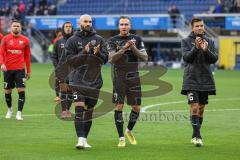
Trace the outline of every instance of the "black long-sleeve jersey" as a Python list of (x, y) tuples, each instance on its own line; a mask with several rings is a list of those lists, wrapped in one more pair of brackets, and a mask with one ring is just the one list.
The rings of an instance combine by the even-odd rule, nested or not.
[[(69, 79), (69, 84), (73, 86), (85, 87), (89, 87), (93, 88), (100, 89), (103, 83), (102, 81), (101, 72), (101, 65), (107, 62), (108, 60), (108, 53), (105, 41), (104, 40), (101, 36), (97, 35), (95, 31), (94, 31), (89, 34), (85, 35), (83, 32), (77, 31), (73, 36), (68, 39), (65, 45), (65, 49), (64, 56), (66, 57), (66, 61), (59, 66), (56, 71), (56, 74), (59, 80), (60, 81), (64, 81), (64, 80), (68, 75)], [(93, 47), (99, 45), (100, 45), (100, 53), (96, 55), (93, 54), (93, 48), (90, 49), (89, 53), (85, 54), (86, 53), (83, 53), (84, 48), (90, 41)]]
[[(129, 49), (125, 51), (125, 53), (113, 64), (114, 66), (114, 73), (120, 75), (125, 75), (130, 72), (137, 72), (138, 70), (138, 66), (139, 58), (135, 55), (132, 53), (134, 52)], [(144, 44), (141, 38), (141, 37), (138, 36), (133, 34), (129, 34), (128, 36), (123, 36), (117, 35), (113, 37), (110, 38), (108, 42), (108, 50), (109, 52), (114, 51), (115, 53), (119, 51), (129, 40), (131, 40), (135, 41), (136, 48), (140, 50), (145, 50)]]

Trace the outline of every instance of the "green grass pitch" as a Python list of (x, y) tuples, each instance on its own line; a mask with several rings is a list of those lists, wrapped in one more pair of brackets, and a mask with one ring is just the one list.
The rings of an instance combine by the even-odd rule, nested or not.
[[(134, 129), (134, 133), (138, 143), (136, 146), (131, 146), (128, 142), (126, 148), (117, 148), (118, 138), (113, 119), (113, 114), (109, 113), (94, 120), (92, 128), (89, 135), (88, 142), (92, 145), (93, 149), (79, 150), (74, 149), (77, 141), (73, 124), (73, 122), (59, 120), (54, 114), (55, 103), (52, 101), (56, 93), (48, 87), (48, 78), (53, 69), (50, 64), (33, 64), (32, 69), (33, 70), (32, 77), (27, 83), (26, 95), (27, 99), (25, 105), (23, 116), (24, 120), (20, 122), (15, 120), (15, 117), (9, 120), (4, 119), (7, 108), (4, 99), (3, 91), (1, 94), (0, 107), (0, 160), (73, 160), (78, 159), (93, 160), (147, 160), (188, 160), (199, 159), (224, 160), (229, 159), (234, 160), (238, 160), (240, 156), (239, 148), (240, 148), (240, 71), (216, 71), (215, 77), (217, 88), (217, 96), (211, 96), (205, 114), (202, 131), (204, 146), (201, 148), (197, 148), (190, 144), (190, 140), (192, 129), (188, 120), (188, 106), (186, 102), (186, 97), (179, 95), (182, 81), (182, 70), (170, 70), (163, 76), (160, 79), (171, 83), (173, 87), (172, 91), (162, 96), (149, 98), (143, 98), (142, 108), (151, 105), (156, 105), (148, 109), (143, 113)], [(110, 67), (104, 66), (103, 71), (104, 83), (103, 90), (111, 93), (112, 87), (110, 77)], [(14, 117), (17, 109), (17, 94), (14, 90), (13, 97)], [(124, 111), (128, 112), (131, 109), (126, 105)], [(127, 123), (125, 120), (125, 128)], [(142, 88), (147, 90), (147, 87)]]

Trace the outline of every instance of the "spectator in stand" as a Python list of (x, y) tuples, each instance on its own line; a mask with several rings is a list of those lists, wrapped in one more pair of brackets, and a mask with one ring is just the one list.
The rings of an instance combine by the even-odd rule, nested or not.
[(48, 9), (48, 14), (51, 15), (56, 15), (57, 13), (57, 9), (56, 5), (52, 4), (51, 4)]
[(234, 6), (234, 1), (236, 0), (217, 0), (221, 2), (219, 3), (221, 3), (223, 8), (223, 12), (221, 13), (229, 13), (231, 8)]
[(230, 13), (240, 13), (240, 0), (235, 0), (234, 3), (233, 7), (230, 8)]
[(42, 6), (40, 6), (36, 13), (36, 15), (44, 15), (44, 7)]
[(172, 6), (170, 6), (168, 10), (168, 12), (170, 16), (172, 22), (173, 28), (177, 28), (178, 24), (178, 17), (179, 19), (180, 12), (176, 6), (174, 5)]
[(224, 12), (223, 3), (222, 5), (221, 0), (218, 0), (218, 3), (215, 7), (213, 11), (213, 13), (223, 13)]
[(43, 7), (47, 5), (48, 5), (47, 2), (47, 0), (39, 0), (39, 7), (43, 6)]
[(6, 9), (2, 8), (0, 10), (0, 16), (4, 16), (5, 12), (5, 10)]
[(42, 8), (44, 8), (44, 15), (46, 15), (44, 16), (49, 15), (48, 10), (48, 5), (46, 5)]
[(6, 4), (5, 11), (5, 16), (9, 17), (11, 13), (11, 8), (9, 4)]
[(14, 0), (12, 3), (13, 6), (18, 6), (19, 5), (18, 0)]
[(27, 8), (27, 15), (29, 16), (33, 16), (35, 13), (35, 0), (29, 0)]
[(13, 19), (15, 19), (21, 21), (22, 17), (21, 16), (20, 10), (19, 10), (18, 6), (14, 6), (13, 11)]
[(20, 13), (23, 14), (24, 14), (26, 6), (25, 5), (23, 1), (20, 1), (19, 8)]

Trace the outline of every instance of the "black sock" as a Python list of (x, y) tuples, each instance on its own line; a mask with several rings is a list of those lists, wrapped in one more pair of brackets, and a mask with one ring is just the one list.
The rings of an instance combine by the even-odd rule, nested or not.
[(122, 111), (119, 111), (115, 110), (114, 116), (115, 120), (115, 124), (118, 132), (119, 137), (124, 137), (123, 131), (123, 127), (124, 121), (123, 120)]
[(192, 138), (196, 137), (197, 138), (201, 138), (200, 133), (200, 128), (199, 117), (196, 115), (192, 115), (191, 117), (191, 121), (193, 129), (193, 133)]
[(84, 137), (84, 130), (83, 132), (84, 126), (83, 118), (84, 114), (84, 110), (83, 106), (76, 106), (75, 109), (75, 117), (74, 121), (76, 133), (78, 137)]
[(87, 138), (87, 137), (92, 125), (92, 120), (93, 108), (91, 108), (85, 111), (84, 120), (84, 133), (85, 133), (84, 137)]
[(12, 97), (10, 92), (10, 94), (6, 94), (5, 92), (5, 100), (9, 109), (10, 108), (12, 107)]
[(67, 96), (66, 92), (61, 92), (60, 95), (61, 103), (62, 111), (66, 111), (67, 109)]
[(199, 118), (200, 128), (201, 126), (203, 121), (203, 117), (199, 117)]
[(135, 125), (136, 122), (139, 116), (139, 112), (136, 112), (132, 110), (130, 114), (129, 119), (128, 127), (127, 128), (131, 131)]
[(18, 111), (21, 111), (22, 112), (25, 101), (25, 91), (20, 92), (17, 94), (19, 94), (18, 105)]
[(70, 110), (73, 100), (73, 98), (71, 94), (68, 94), (67, 97), (67, 110)]

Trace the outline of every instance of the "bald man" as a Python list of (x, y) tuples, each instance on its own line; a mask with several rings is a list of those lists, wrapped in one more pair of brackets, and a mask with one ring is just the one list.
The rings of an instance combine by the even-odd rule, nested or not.
[(76, 31), (74, 35), (68, 39), (65, 45), (65, 53), (66, 59), (65, 63), (58, 67), (56, 71), (56, 75), (59, 80), (61, 87), (64, 88), (64, 86), (69, 87), (64, 84), (64, 79), (69, 76), (69, 86), (73, 92), (73, 96), (75, 109), (75, 117), (74, 121), (76, 132), (78, 138), (78, 142), (76, 146), (77, 149), (82, 149), (91, 147), (87, 142), (87, 137), (90, 130), (92, 124), (92, 120), (93, 108), (97, 103), (100, 89), (103, 83), (101, 75), (101, 66), (108, 61), (108, 54), (106, 45), (105, 41), (101, 36), (97, 35), (95, 31), (92, 27), (92, 20), (91, 16), (87, 15), (81, 15), (79, 22), (80, 30)]

